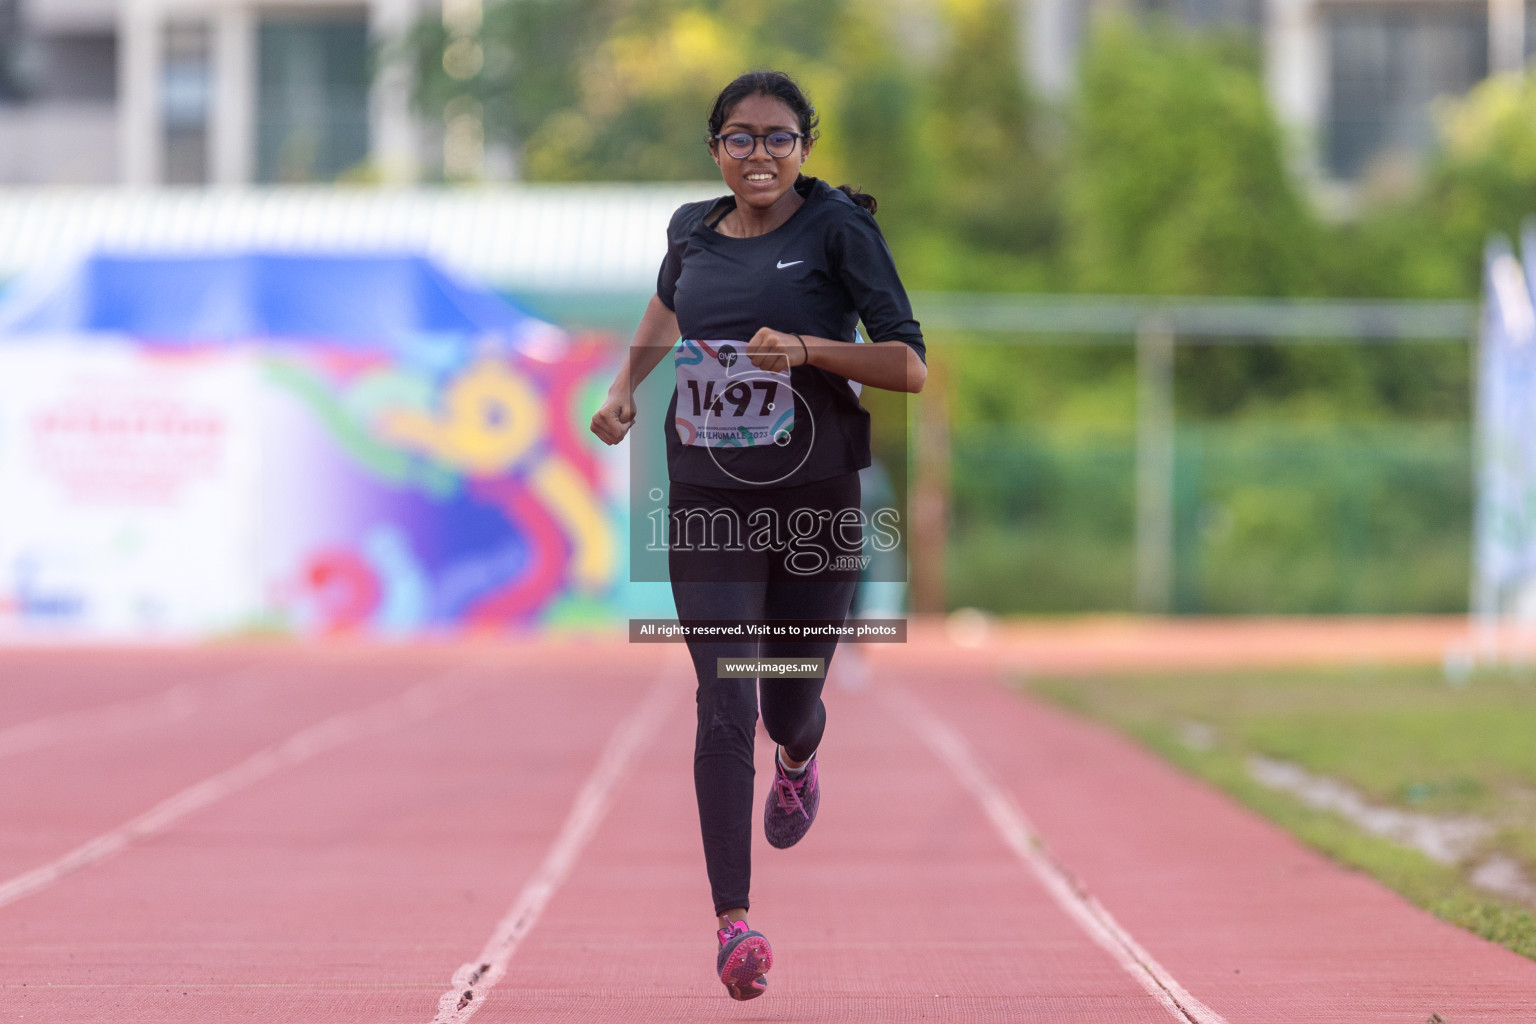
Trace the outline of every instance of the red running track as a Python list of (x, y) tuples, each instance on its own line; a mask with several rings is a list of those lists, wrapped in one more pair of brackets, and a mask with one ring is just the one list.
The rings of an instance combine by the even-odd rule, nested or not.
[(691, 792), (692, 688), (680, 647), (569, 643), (388, 648), (241, 646), (187, 650), (0, 653), (0, 1021), (669, 1021), (731, 1019), (1118, 1022), (1396, 1022), (1536, 1021), (1536, 965), (1424, 914), (1360, 875), (1338, 869), (1255, 817), (1108, 732), (1003, 690), (982, 656), (949, 673), (920, 651), (873, 649), (869, 686), (829, 689), (821, 820), (794, 850), (755, 849), (753, 924), (773, 940), (777, 961), (765, 998), (733, 1004), (712, 975), (714, 939)]

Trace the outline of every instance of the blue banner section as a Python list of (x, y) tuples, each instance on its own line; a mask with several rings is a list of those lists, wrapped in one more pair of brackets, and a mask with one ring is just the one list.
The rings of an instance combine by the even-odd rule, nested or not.
[(243, 253), (224, 255), (152, 256), (96, 255), (86, 260), (71, 279), (2, 321), (7, 334), (35, 334), (71, 331), (127, 335), (164, 344), (204, 345), (260, 338), (323, 342), (336, 346), (375, 350), (416, 344), (425, 347), (467, 347), (490, 337), (519, 348), (552, 330), (492, 291), (455, 280), (426, 258), (410, 255), (386, 256)]

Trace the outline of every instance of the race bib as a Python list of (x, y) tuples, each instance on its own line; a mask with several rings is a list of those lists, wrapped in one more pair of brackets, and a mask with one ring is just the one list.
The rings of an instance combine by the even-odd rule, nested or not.
[(788, 444), (794, 427), (794, 403), (788, 370), (774, 372), (756, 368), (745, 355), (746, 342), (683, 339), (674, 355), (677, 383), (675, 428), (683, 445), (722, 448)]

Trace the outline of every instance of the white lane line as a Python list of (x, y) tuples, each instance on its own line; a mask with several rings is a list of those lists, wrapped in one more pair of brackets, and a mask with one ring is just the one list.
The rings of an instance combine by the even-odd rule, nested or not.
[(183, 683), (157, 694), (123, 700), (95, 707), (56, 714), (0, 729), (0, 757), (11, 756), (39, 749), (71, 737), (99, 738), (175, 722), (191, 716), (201, 702), (194, 685)]
[(961, 734), (905, 690), (884, 684), (879, 693), (888, 709), (945, 763), (978, 801), (1007, 846), (1026, 864), (1056, 903), (1101, 947), (1181, 1024), (1227, 1024), (1226, 1020), (1188, 992), (1167, 970), (1154, 960), (1079, 881), (1050, 855), (1041, 837), (1010, 796), (984, 769)]
[[(208, 688), (241, 690), (240, 684), (254, 683), (263, 671), (256, 667), (248, 667), (217, 677), (212, 684), (184, 682), (159, 693), (49, 715), (0, 729), (0, 757), (12, 756), (40, 749), (64, 740), (99, 739), (174, 723), (189, 717), (210, 701)], [(250, 693), (236, 692), (237, 699), (245, 699)]]
[(352, 711), (340, 713), (308, 727), (238, 763), (183, 790), (114, 829), (97, 836), (52, 861), (0, 883), (0, 908), (34, 893), (75, 872), (104, 861), (134, 842), (165, 831), (178, 821), (280, 771), (298, 765), (352, 741), (430, 717), (463, 693), (447, 693), (469, 671), (461, 668), (426, 681), (393, 696)]
[(530, 933), (551, 898), (565, 881), (576, 860), (606, 814), (616, 788), (634, 757), (647, 746), (667, 715), (677, 683), (674, 673), (664, 671), (634, 712), (617, 726), (539, 868), (528, 880), (475, 961), (463, 965), (453, 974), (452, 988), (441, 996), (433, 1024), (463, 1024), (484, 1004), (488, 992), (505, 974), (509, 963), (523, 939)]

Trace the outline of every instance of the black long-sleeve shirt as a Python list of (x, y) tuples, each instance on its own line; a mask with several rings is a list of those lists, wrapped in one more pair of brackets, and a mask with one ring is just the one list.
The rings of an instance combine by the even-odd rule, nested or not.
[[(657, 295), (676, 315), (685, 342), (673, 361), (681, 382), (666, 413), (668, 465), (671, 480), (716, 487), (795, 486), (862, 469), (870, 464), (869, 417), (848, 379), (813, 366), (795, 366), (787, 378), (755, 370), (740, 353), (759, 328), (854, 342), (861, 318), (873, 342), (903, 341), (926, 360), (925, 344), (889, 251), (873, 217), (841, 191), (818, 179), (802, 177), (795, 186), (805, 200), (782, 226), (759, 237), (735, 238), (716, 231), (712, 225), (735, 202), (732, 196), (682, 206), (668, 227), (668, 251), (658, 275)], [(793, 417), (781, 399), (784, 390), (793, 391)]]

